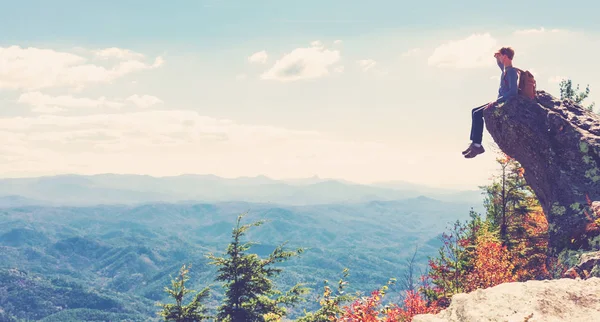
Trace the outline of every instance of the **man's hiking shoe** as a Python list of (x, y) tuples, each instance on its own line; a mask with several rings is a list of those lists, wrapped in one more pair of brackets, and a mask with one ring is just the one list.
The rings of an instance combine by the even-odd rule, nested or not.
[(467, 149), (461, 152), (464, 155), (466, 155), (472, 148), (474, 146), (472, 142), (467, 148)]
[(472, 145), (471, 149), (465, 154), (465, 158), (472, 158), (476, 156), (485, 152), (485, 148), (484, 150), (483, 146), (478, 146)]

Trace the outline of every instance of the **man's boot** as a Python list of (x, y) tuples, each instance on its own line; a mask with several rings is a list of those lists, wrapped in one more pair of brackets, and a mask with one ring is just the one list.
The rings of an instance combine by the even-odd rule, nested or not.
[(485, 149), (480, 145), (481, 146), (472, 145), (472, 147), (467, 153), (465, 156), (465, 158), (472, 158), (476, 156), (485, 152)]
[(465, 155), (471, 150), (474, 145), (474, 143), (471, 143), (467, 148), (467, 149), (461, 152), (464, 156)]

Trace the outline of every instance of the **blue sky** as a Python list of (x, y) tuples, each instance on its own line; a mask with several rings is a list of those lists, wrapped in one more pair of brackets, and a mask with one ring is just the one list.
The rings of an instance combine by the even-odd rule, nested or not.
[(185, 173), (211, 173), (227, 177), (265, 175), (275, 178), (322, 176), (361, 182), (404, 180), (432, 185), (471, 188), (487, 183), (496, 168), (489, 134), (483, 133), (487, 153), (467, 161), (460, 154), (468, 142), (471, 108), (496, 98), (500, 72), (490, 53), (503, 45), (516, 48), (515, 66), (534, 71), (539, 87), (558, 96), (558, 80), (567, 77), (593, 90), (589, 101), (597, 101), (600, 86), (596, 60), (600, 39), (594, 2), (566, 3), (507, 1), (498, 2), (400, 1), (210, 1), (100, 1), (21, 1), (4, 3), (0, 16), (3, 26), (0, 32), (0, 128), (0, 176), (9, 177), (69, 173), (141, 173), (161, 176)]

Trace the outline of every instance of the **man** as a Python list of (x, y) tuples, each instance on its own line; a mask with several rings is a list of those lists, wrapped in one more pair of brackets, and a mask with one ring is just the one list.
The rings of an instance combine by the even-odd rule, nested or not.
[(484, 123), (483, 114), (483, 110), (495, 106), (499, 103), (505, 102), (512, 97), (517, 96), (518, 92), (518, 77), (517, 70), (513, 68), (512, 63), (514, 55), (514, 50), (509, 47), (503, 47), (494, 54), (494, 56), (502, 72), (500, 79), (500, 86), (497, 100), (472, 109), (472, 122), (470, 138), (472, 142), (466, 150), (461, 153), (466, 157), (464, 158), (472, 158), (485, 152), (485, 150), (481, 144), (482, 140)]

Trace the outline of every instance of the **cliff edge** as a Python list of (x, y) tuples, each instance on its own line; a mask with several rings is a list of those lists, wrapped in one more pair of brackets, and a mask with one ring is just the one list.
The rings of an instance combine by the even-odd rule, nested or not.
[(520, 96), (496, 107), (485, 110), (484, 117), (487, 130), (503, 152), (514, 158), (523, 166), (525, 179), (534, 191), (543, 208), (549, 223), (549, 245), (552, 253), (556, 254), (566, 249), (573, 250), (587, 250), (597, 247), (600, 222), (596, 222), (600, 216), (600, 116), (569, 100), (560, 100), (543, 91), (538, 91), (535, 101)]

